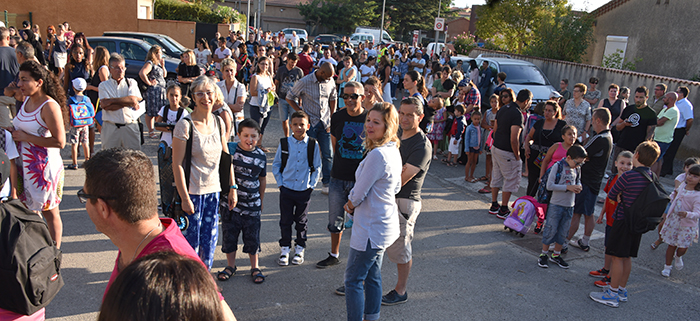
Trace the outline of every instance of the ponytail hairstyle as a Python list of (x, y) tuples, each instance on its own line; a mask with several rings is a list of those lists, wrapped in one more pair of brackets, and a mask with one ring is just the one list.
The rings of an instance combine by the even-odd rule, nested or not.
[(406, 73), (411, 79), (413, 81), (417, 82), (416, 88), (419, 93), (424, 97), (428, 97), (428, 91), (425, 85), (425, 81), (422, 75), (416, 71), (415, 70), (411, 70)]
[(49, 71), (36, 61), (28, 60), (20, 65), (19, 71), (29, 72), (31, 78), (36, 81), (40, 80), (44, 81), (41, 87), (42, 92), (56, 101), (61, 108), (64, 125), (68, 125), (69, 117), (68, 112), (68, 108), (66, 108), (66, 97), (65, 92), (56, 75)]

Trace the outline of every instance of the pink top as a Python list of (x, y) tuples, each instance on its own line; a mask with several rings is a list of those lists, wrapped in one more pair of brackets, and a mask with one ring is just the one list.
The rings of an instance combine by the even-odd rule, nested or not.
[(5, 310), (0, 308), (0, 321), (41, 321), (45, 320), (45, 308), (40, 309), (40, 310), (29, 316), (24, 315), (16, 313), (11, 311)]
[(688, 215), (684, 218), (680, 218), (680, 224), (684, 227), (692, 227), (697, 226), (700, 216), (700, 191), (692, 190), (686, 190), (686, 184), (684, 181), (678, 188), (674, 190), (670, 196), (671, 198), (671, 202), (667, 213), (675, 213), (681, 211), (685, 211)]
[(563, 149), (563, 143), (559, 142), (557, 148), (553, 154), (551, 159), (548, 165), (548, 169), (552, 167), (555, 163), (562, 159), (566, 157), (567, 149)]
[[(171, 218), (160, 218), (161, 224), (165, 227), (164, 231), (149, 242), (137, 256), (135, 260), (144, 256), (161, 251), (172, 251), (181, 255), (189, 257), (201, 263), (206, 269), (206, 265), (201, 260), (194, 250), (184, 237), (177, 225)], [(105, 295), (120, 272), (118, 268), (119, 259), (122, 253), (119, 251), (114, 268), (105, 291)], [(224, 300), (223, 296), (219, 293), (220, 300)]]

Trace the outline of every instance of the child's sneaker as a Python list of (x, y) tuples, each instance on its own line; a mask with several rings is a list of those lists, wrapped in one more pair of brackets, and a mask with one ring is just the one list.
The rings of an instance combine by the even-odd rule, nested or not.
[(552, 255), (549, 260), (555, 263), (562, 268), (567, 269), (569, 268), (569, 264), (566, 262), (564, 260), (560, 255)]
[(672, 269), (672, 265), (665, 265), (664, 269), (661, 271), (661, 275), (665, 277), (670, 277), (671, 269)]
[(619, 307), (619, 297), (618, 293), (614, 292), (609, 288), (607, 288), (601, 292), (591, 292), (589, 296), (591, 299), (599, 303), (601, 303), (611, 307)]
[(619, 302), (628, 302), (628, 291), (625, 289), (620, 288), (618, 291), (618, 298)]
[(496, 215), (499, 219), (503, 219), (504, 220), (509, 216), (511, 212), (508, 206), (501, 206)]
[(303, 263), (304, 261), (304, 247), (297, 245), (295, 248), (295, 254), (292, 261), (292, 264), (297, 265), (299, 265)]
[(608, 287), (610, 284), (611, 280), (609, 276), (606, 276), (602, 279), (594, 282), (594, 285), (599, 286), (597, 287), (603, 288)]
[(287, 266), (289, 263), (289, 255), (291, 250), (290, 247), (284, 246), (282, 247), (281, 248), (281, 254), (278, 263), (281, 266)]
[(540, 254), (539, 258), (538, 259), (538, 266), (544, 268), (548, 268), (548, 258), (546, 254)]
[(677, 270), (682, 270), (684, 266), (684, 264), (681, 256), (675, 256), (674, 259), (674, 265)]
[(489, 214), (493, 214), (494, 215), (498, 213), (500, 208), (500, 205), (496, 202), (492, 202), (492, 204), (490, 208), (489, 209)]
[(590, 250), (590, 246), (588, 245), (584, 245), (582, 239), (579, 239), (577, 242), (578, 247), (584, 251), (584, 252), (588, 252)]
[(610, 271), (603, 268), (600, 269), (595, 271), (593, 271), (589, 272), (589, 275), (593, 277), (600, 277), (602, 278), (608, 276), (609, 272)]
[(543, 222), (539, 222), (539, 220), (536, 224), (536, 226), (534, 230), (535, 235), (536, 234), (540, 234), (540, 233), (542, 230), (543, 226)]

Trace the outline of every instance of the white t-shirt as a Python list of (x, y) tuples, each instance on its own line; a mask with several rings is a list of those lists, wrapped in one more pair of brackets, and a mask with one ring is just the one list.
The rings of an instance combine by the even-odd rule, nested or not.
[[(220, 59), (223, 59), (227, 57), (231, 57), (232, 53), (230, 49), (228, 48), (221, 50), (221, 48), (217, 48), (215, 51), (215, 55)], [(218, 62), (215, 63), (215, 68), (219, 70), (220, 70), (220, 63)]]
[(208, 64), (207, 57), (211, 55), (211, 51), (209, 49), (205, 49), (201, 52), (198, 48), (193, 50), (196, 56), (196, 60), (197, 64), (203, 65), (205, 66)]
[[(367, 79), (375, 73), (376, 69), (374, 66), (370, 66), (366, 64), (364, 64), (360, 66), (361, 80), (363, 83), (367, 81)], [(367, 76), (364, 75), (367, 74)]]
[[(411, 62), (419, 64), (421, 64), (425, 65), (426, 62), (425, 59), (419, 58), (421, 59), (415, 58), (414, 57), (411, 61)], [(414, 67), (414, 70), (420, 73), (423, 73), (424, 69), (425, 68), (422, 68)]]
[[(229, 91), (226, 88), (225, 80), (221, 81), (217, 83), (224, 97), (224, 102), (229, 105), (235, 104), (239, 97), (243, 97), (244, 101), (247, 99), (248, 94), (244, 85), (236, 80), (234, 80), (234, 83)], [(235, 129), (241, 121), (245, 118), (243, 110), (242, 111), (234, 113), (234, 118), (236, 125)], [(232, 129), (232, 135), (237, 135), (236, 131)]]
[(296, 36), (292, 36), (290, 40), (291, 43), (294, 48), (299, 47), (300, 41), (298, 35)]
[[(162, 119), (167, 123), (173, 125), (177, 123), (181, 119), (190, 114), (187, 110), (184, 110), (180, 118), (176, 120), (177, 116), (177, 111), (170, 110), (168, 113), (167, 119)], [(168, 146), (172, 145), (172, 132), (163, 132), (160, 140), (166, 142)], [(168, 106), (164, 106), (159, 110), (158, 115), (164, 118), (165, 109), (170, 107)]]
[(369, 49), (367, 50), (368, 52), (368, 56), (378, 57), (377, 56), (377, 50), (373, 49)]
[[(10, 131), (5, 130), (5, 144), (6, 154), (10, 160), (18, 158), (19, 154), (16, 147), (15, 143), (10, 132)], [(0, 189), (0, 199), (4, 199), (9, 198), (11, 191), (11, 184), (9, 178), (4, 182), (4, 184), (1, 191)]]
[(337, 62), (334, 58), (326, 58), (324, 57), (320, 59), (319, 60), (317, 65), (320, 67), (323, 63), (328, 62), (335, 66), (337, 66), (338, 63)]

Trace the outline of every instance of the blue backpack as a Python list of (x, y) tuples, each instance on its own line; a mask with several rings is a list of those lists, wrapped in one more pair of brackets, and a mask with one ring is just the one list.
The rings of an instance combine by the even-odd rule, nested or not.
[(537, 202), (541, 204), (549, 204), (551, 198), (552, 192), (547, 189), (547, 181), (552, 169), (556, 167), (557, 169), (555, 179), (555, 184), (558, 184), (560, 181), (564, 166), (563, 162), (566, 162), (566, 157), (553, 165), (546, 170), (542, 178), (542, 181), (539, 186), (537, 192)]
[(74, 127), (81, 127), (93, 125), (95, 113), (92, 104), (87, 96), (83, 96), (83, 99), (80, 101), (76, 101), (76, 97), (69, 97), (70, 117), (71, 125)]

